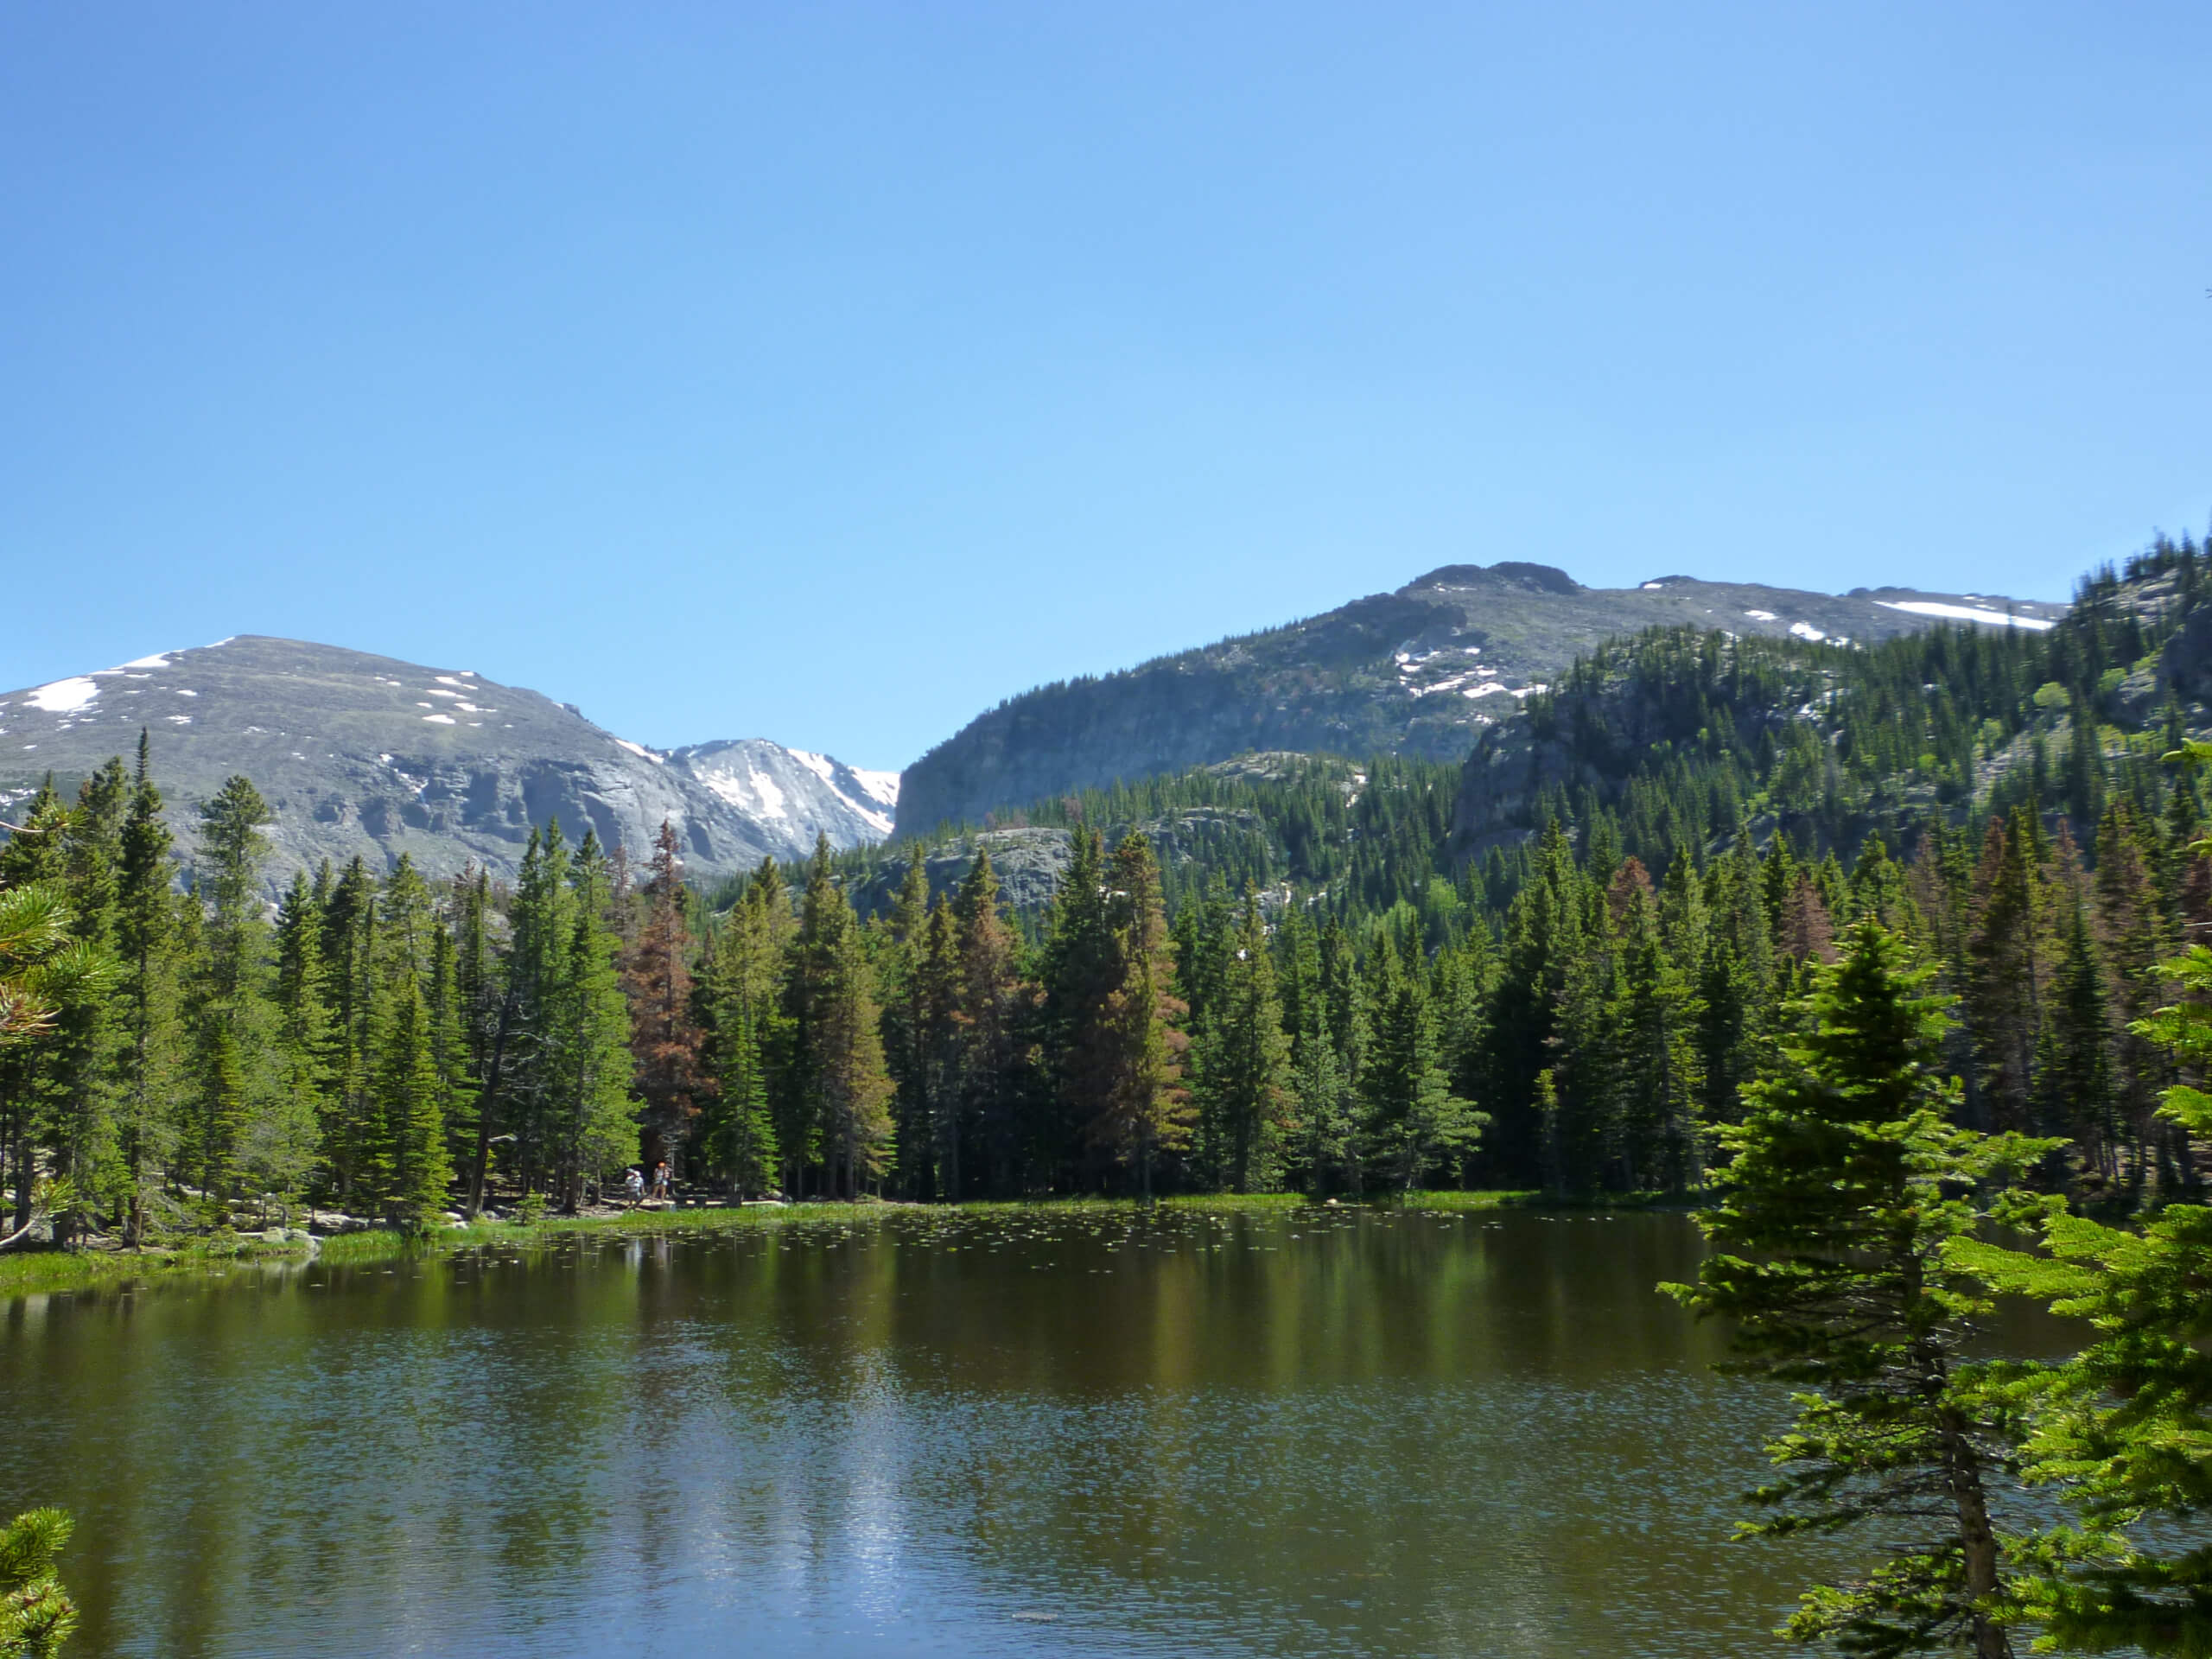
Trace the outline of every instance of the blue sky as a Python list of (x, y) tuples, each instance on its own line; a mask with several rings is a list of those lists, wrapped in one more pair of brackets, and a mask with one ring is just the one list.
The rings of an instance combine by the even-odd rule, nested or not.
[(245, 631), (323, 639), (537, 687), (650, 744), (757, 734), (894, 767), (1008, 693), (1329, 607), (1446, 563), (1539, 559), (1602, 585), (1679, 572), (1833, 588), (1885, 582), (2060, 597), (2077, 571), (2212, 510), (2206, 390), (2212, 371), (2212, 8), (2199, 6), (10, 6), (0, 16), (0, 686), (18, 686)]

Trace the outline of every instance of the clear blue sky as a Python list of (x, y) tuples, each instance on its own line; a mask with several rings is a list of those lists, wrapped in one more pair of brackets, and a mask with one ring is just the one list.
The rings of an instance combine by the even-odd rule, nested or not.
[(1834, 588), (1885, 582), (2059, 597), (2084, 565), (2204, 521), (2212, 503), (2212, 6), (8, 6), (0, 19), (0, 686), (19, 686), (243, 631), (321, 639), (537, 687), (650, 744), (755, 734), (894, 767), (1007, 693), (1325, 608), (1449, 562), (1541, 559), (1604, 585), (1677, 571)]

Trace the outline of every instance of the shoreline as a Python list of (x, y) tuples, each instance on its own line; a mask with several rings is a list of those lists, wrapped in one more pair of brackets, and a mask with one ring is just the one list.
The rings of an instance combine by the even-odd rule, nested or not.
[[(1142, 1207), (1135, 1198), (1074, 1197), (935, 1204), (881, 1200), (848, 1200), (702, 1205), (576, 1216), (548, 1215), (533, 1223), (486, 1219), (412, 1236), (385, 1227), (313, 1236), (296, 1233), (280, 1241), (254, 1233), (227, 1241), (198, 1238), (177, 1246), (131, 1252), (118, 1249), (0, 1254), (0, 1303), (14, 1296), (225, 1275), (249, 1268), (316, 1262), (345, 1267), (412, 1255), (442, 1255), (487, 1246), (540, 1246), (571, 1234), (690, 1234), (827, 1220), (852, 1221), (908, 1214), (1137, 1213)], [(1550, 1198), (1535, 1190), (1427, 1190), (1318, 1200), (1300, 1193), (1178, 1195), (1154, 1201), (1161, 1210), (1208, 1213), (1286, 1213), (1311, 1207), (1440, 1212), (1478, 1212), (1498, 1210), (1611, 1211), (1688, 1208), (1692, 1201), (1677, 1195), (1613, 1195), (1601, 1199)]]

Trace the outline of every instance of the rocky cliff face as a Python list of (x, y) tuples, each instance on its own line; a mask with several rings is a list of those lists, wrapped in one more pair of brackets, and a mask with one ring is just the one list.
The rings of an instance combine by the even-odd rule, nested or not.
[(642, 858), (664, 818), (678, 830), (689, 872), (703, 879), (810, 852), (820, 830), (839, 849), (880, 838), (889, 829), (897, 780), (755, 739), (658, 753), (603, 731), (571, 706), (461, 670), (439, 670), (327, 645), (245, 635), (209, 647), (168, 652), (0, 697), (0, 818), (51, 772), (66, 790), (113, 755), (131, 756), (143, 728), (151, 734), (153, 774), (165, 792), (181, 844), (189, 852), (196, 807), (234, 772), (250, 777), (274, 809), (272, 882), (326, 857), (340, 863), (358, 855), (383, 869), (404, 853), (433, 875), (474, 864), (512, 876), (531, 829), (556, 818), (573, 841), (587, 830)]
[(1384, 752), (1457, 760), (1517, 702), (1603, 639), (1663, 624), (1812, 639), (1874, 640), (1946, 620), (2044, 628), (2063, 613), (2063, 606), (1884, 588), (1837, 595), (1669, 575), (1625, 589), (1588, 589), (1553, 567), (1509, 563), (1442, 567), (1393, 594), (1373, 595), (1310, 620), (1150, 662), (1122, 673), (1048, 685), (1002, 703), (931, 751), (903, 773), (895, 832), (918, 835), (946, 822), (982, 823), (989, 813), (1080, 788), (1184, 770), (1257, 749), (1364, 755)]

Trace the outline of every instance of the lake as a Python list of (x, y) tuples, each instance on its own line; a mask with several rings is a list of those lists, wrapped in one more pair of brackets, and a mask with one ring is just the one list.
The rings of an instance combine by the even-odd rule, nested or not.
[(0, 1511), (58, 1502), (79, 1518), (64, 1576), (86, 1610), (73, 1656), (753, 1654), (1743, 1656), (1788, 1650), (1769, 1633), (1812, 1567), (1801, 1552), (1726, 1541), (1764, 1435), (1788, 1416), (1780, 1391), (1713, 1376), (1719, 1342), (1652, 1287), (1694, 1274), (1700, 1241), (1681, 1214), (1409, 1213), (1312, 1208), (1277, 1212), (880, 1211), (676, 1236), (571, 1235), (560, 1245), (349, 1267), (320, 1265), (0, 1303)]

